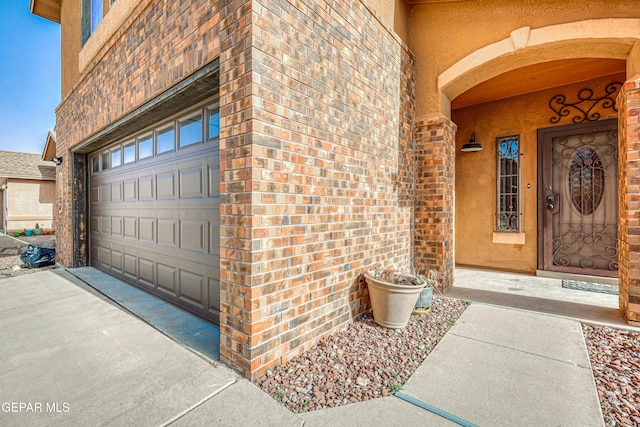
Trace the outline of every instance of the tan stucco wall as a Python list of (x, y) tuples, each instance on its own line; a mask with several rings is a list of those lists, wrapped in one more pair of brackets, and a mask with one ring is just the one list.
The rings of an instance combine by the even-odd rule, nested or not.
[(403, 0), (362, 0), (363, 3), (369, 7), (369, 9), (373, 11), (377, 17), (383, 24), (387, 28), (394, 29), (394, 19), (395, 7), (394, 5), (395, 1), (405, 1)]
[(399, 37), (406, 43), (408, 39), (408, 30), (407, 26), (409, 15), (410, 8), (408, 4), (403, 0), (396, 0), (395, 3), (394, 26), (394, 30)]
[(61, 73), (62, 77), (61, 86), (61, 95), (63, 100), (67, 97), (79, 79), (79, 59), (78, 55), (81, 49), (81, 1), (63, 1), (61, 11), (61, 44), (63, 47), (61, 54)]
[(458, 61), (473, 52), (488, 45), (510, 37), (512, 31), (524, 27), (538, 28), (556, 24), (600, 18), (638, 18), (636, 2), (625, 0), (572, 0), (552, 1), (526, 0), (515, 2), (511, 0), (487, 0), (480, 2), (470, 1), (433, 3), (411, 6), (408, 23), (408, 44), (416, 56), (417, 95), (416, 110), (417, 115), (439, 112), (442, 108), (437, 83), (438, 76)]
[[(63, 47), (61, 60), (62, 74), (62, 100), (66, 97), (78, 82), (81, 74), (109, 38), (113, 35), (140, 0), (118, 0), (110, 10), (109, 5), (109, 0), (103, 0), (103, 18), (96, 30), (82, 47), (82, 32), (81, 28), (82, 22), (82, 1), (63, 1), (61, 11), (61, 42)], [(110, 13), (112, 8), (114, 13)]]
[[(452, 118), (458, 127), (456, 142), (456, 165), (455, 188), (456, 199), (455, 214), (456, 264), (534, 273), (536, 269), (537, 259), (537, 129), (570, 124), (572, 116), (563, 118), (558, 124), (549, 123), (554, 114), (547, 104), (554, 95), (563, 94), (571, 101), (581, 89), (591, 88), (596, 96), (605, 94), (604, 87), (612, 81), (624, 81), (624, 73), (562, 87), (459, 109), (452, 111)], [(520, 134), (522, 232), (525, 236), (515, 236), (502, 233), (505, 243), (494, 243), (496, 200), (496, 137)], [(476, 132), (476, 140), (482, 144), (483, 150), (479, 152), (464, 153), (459, 150), (469, 139), (472, 131)], [(617, 117), (615, 111), (598, 109), (602, 114), (602, 119)], [(524, 240), (524, 244), (515, 244), (506, 242), (517, 237)]]
[(21, 231), (26, 228), (33, 229), (37, 223), (44, 229), (50, 230), (52, 228), (53, 214), (53, 207), (55, 196), (55, 181), (46, 181), (15, 179), (9, 179), (7, 185), (7, 203), (6, 208), (7, 218), (7, 231)]

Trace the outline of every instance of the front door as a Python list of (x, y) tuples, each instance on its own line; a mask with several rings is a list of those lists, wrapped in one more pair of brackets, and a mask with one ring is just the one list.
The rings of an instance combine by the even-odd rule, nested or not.
[(542, 270), (613, 277), (617, 276), (618, 264), (617, 230), (618, 226), (618, 196), (617, 119), (594, 122), (538, 130), (539, 162), (539, 266)]

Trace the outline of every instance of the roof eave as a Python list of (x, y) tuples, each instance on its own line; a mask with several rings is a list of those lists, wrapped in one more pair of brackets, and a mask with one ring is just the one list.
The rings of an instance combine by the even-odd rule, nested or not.
[(54, 132), (50, 131), (49, 130), (46, 140), (44, 148), (42, 154), (42, 160), (47, 161), (51, 161), (56, 154), (56, 141)]
[(59, 24), (60, 24), (61, 20), (61, 6), (62, 0), (30, 0), (30, 9), (32, 14), (36, 15)]

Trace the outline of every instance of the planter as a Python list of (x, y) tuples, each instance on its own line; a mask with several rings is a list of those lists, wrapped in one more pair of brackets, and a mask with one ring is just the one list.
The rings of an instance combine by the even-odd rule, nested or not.
[(18, 232), (13, 232), (13, 237), (19, 237), (23, 234), (22, 233)]
[(418, 286), (395, 284), (383, 281), (365, 274), (365, 279), (367, 283), (373, 312), (374, 320), (381, 326), (394, 329), (399, 329), (406, 326), (420, 294), (422, 290), (426, 285)]
[(412, 314), (426, 314), (431, 310), (431, 306), (433, 294), (433, 288), (431, 285), (427, 285), (421, 292), (413, 310)]
[(24, 229), (24, 235), (27, 236), (32, 236), (33, 234), (33, 230), (30, 230)]
[(33, 229), (33, 235), (38, 235), (42, 234), (43, 230), (42, 228), (37, 228)]

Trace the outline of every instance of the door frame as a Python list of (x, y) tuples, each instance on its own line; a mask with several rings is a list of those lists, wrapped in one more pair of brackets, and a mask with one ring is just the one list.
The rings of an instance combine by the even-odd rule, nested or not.
[[(545, 262), (545, 245), (552, 245), (552, 227), (547, 226), (550, 217), (547, 213), (545, 194), (545, 177), (551, 177), (551, 164), (544, 162), (545, 158), (551, 158), (552, 142), (554, 137), (583, 133), (618, 130), (618, 118), (602, 120), (537, 129), (537, 258), (537, 266), (538, 270), (590, 275), (594, 275), (592, 271), (586, 272), (570, 267), (553, 267)], [(603, 272), (605, 277), (618, 277), (618, 272)]]

